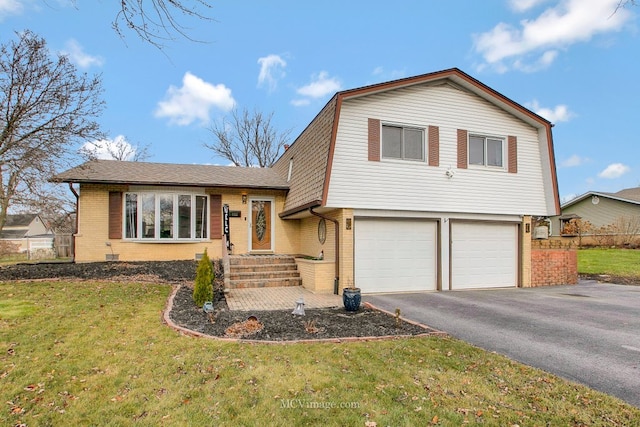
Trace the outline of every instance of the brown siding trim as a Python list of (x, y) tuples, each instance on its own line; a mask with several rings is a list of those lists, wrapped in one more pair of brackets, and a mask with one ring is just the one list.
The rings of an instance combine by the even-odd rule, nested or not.
[(468, 137), (467, 136), (468, 134), (466, 130), (458, 129), (457, 132), (457, 167), (461, 169), (466, 169), (468, 162), (468, 148), (467, 141)]
[(439, 164), (439, 127), (430, 125), (428, 128), (428, 165), (437, 167)]
[(113, 192), (109, 192), (109, 198), (108, 202), (109, 204), (108, 233), (109, 239), (122, 239), (122, 192), (115, 192), (111, 191)]
[(335, 98), (334, 113), (332, 126), (331, 139), (329, 146), (329, 150), (325, 175), (324, 186), (322, 194), (322, 205), (325, 205), (327, 201), (333, 162), (337, 133), (338, 123), (341, 111), (342, 101), (343, 97), (339, 94), (335, 94)]
[(209, 195), (210, 201), (210, 239), (222, 239), (222, 199), (221, 195), (211, 194)]
[(517, 173), (518, 168), (517, 161), (517, 136), (508, 136), (508, 173)]
[(561, 209), (560, 202), (555, 159), (554, 147), (551, 126), (547, 126), (546, 130), (547, 140), (547, 145), (549, 152), (549, 159), (551, 171), (553, 188), (554, 195), (555, 209), (555, 214), (558, 215), (561, 213)]
[(380, 120), (376, 119), (368, 118), (368, 161), (380, 161), (380, 143), (381, 139), (380, 132)]

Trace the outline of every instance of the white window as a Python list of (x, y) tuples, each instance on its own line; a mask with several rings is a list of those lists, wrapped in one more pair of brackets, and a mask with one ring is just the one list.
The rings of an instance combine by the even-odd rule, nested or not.
[(125, 221), (125, 238), (131, 239), (168, 240), (195, 240), (208, 238), (208, 195), (190, 194), (141, 192), (139, 193), (126, 193), (124, 211)]
[(425, 157), (424, 140), (424, 130), (419, 128), (415, 128), (391, 125), (382, 125), (382, 158), (388, 158), (424, 161)]
[(477, 135), (470, 135), (468, 143), (468, 161), (469, 165), (473, 165), (482, 166), (502, 168), (504, 164), (504, 139), (500, 138)]

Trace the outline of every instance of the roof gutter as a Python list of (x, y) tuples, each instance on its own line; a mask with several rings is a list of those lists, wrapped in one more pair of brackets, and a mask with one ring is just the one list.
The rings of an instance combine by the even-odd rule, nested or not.
[(337, 295), (339, 294), (339, 272), (340, 274), (339, 263), (340, 258), (339, 256), (340, 252), (339, 239), (339, 233), (340, 229), (338, 220), (333, 219), (312, 210), (315, 207), (309, 207), (308, 211), (313, 215), (326, 220), (330, 221), (334, 223), (335, 235), (335, 259), (334, 263), (335, 267), (334, 286), (334, 294)]
[(75, 222), (74, 231), (71, 235), (72, 257), (72, 262), (75, 262), (76, 247), (75, 235), (78, 231), (79, 211), (78, 213), (79, 207), (79, 195), (73, 186), (73, 182), (69, 182), (69, 187), (70, 191), (74, 194), (76, 201), (76, 209)]
[(308, 210), (311, 208), (313, 208), (321, 206), (321, 201), (319, 200), (315, 200), (313, 201), (289, 210), (280, 213), (279, 216), (282, 219), (286, 219), (291, 216)]

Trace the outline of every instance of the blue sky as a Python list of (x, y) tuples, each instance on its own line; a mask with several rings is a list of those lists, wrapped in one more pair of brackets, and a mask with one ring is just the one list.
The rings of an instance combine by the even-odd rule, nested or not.
[(336, 91), (456, 67), (553, 122), (560, 197), (564, 200), (591, 190), (612, 192), (640, 185), (640, 141), (635, 127), (640, 119), (640, 6), (615, 10), (618, 0), (442, 0), (360, 1), (328, 0), (313, 3), (298, 1), (216, 1), (208, 14), (216, 21), (181, 20), (199, 43), (180, 38), (167, 42), (163, 52), (143, 42), (131, 31), (122, 40), (112, 29), (118, 1), (0, 0), (1, 43), (15, 38), (14, 32), (29, 29), (46, 39), (50, 50), (67, 53), (81, 71), (101, 74), (107, 107), (100, 121), (110, 141), (125, 140), (133, 145), (148, 146), (153, 162), (228, 164), (202, 145), (213, 141), (208, 126), (229, 116), (232, 107), (275, 113), (272, 122), (279, 130), (291, 129), (292, 139), (298, 135)]

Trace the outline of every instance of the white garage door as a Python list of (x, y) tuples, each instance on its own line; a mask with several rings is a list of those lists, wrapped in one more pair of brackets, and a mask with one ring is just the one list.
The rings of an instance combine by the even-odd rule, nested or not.
[(517, 224), (483, 223), (479, 222), (475, 223), (452, 222), (451, 235), (451, 289), (487, 288), (496, 287), (517, 287), (518, 251)]
[(355, 219), (355, 252), (354, 256), (355, 270), (355, 282), (363, 293), (409, 291), (436, 290), (437, 286), (436, 250), (437, 242), (437, 225), (436, 221), (416, 220), (372, 219)]

